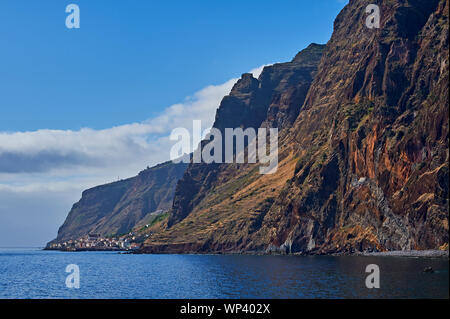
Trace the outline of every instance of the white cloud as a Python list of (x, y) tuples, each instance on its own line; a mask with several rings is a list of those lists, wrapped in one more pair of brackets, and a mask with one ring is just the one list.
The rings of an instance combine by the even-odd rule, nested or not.
[[(6, 179), (5, 174), (33, 174), (37, 173), (54, 174), (64, 176), (85, 173), (92, 174), (91, 169), (95, 169), (98, 173), (106, 169), (119, 170), (122, 176), (136, 170), (169, 159), (169, 151), (173, 142), (167, 138), (175, 127), (184, 127), (191, 130), (193, 120), (201, 120), (203, 128), (207, 129), (212, 126), (216, 110), (223, 96), (228, 94), (237, 79), (232, 79), (220, 85), (211, 85), (197, 92), (191, 97), (186, 98), (184, 102), (170, 106), (158, 116), (140, 123), (134, 123), (101, 130), (86, 128), (77, 131), (67, 130), (49, 130), (45, 129), (29, 132), (0, 132), (0, 178)], [(259, 67), (251, 71), (258, 77), (263, 67)], [(124, 162), (127, 167), (123, 170)]]
[[(21, 211), (34, 206), (34, 212), (47, 216), (58, 216), (58, 218), (42, 218), (42, 222), (47, 223), (51, 220), (56, 220), (52, 226), (55, 235), (58, 226), (65, 217), (71, 205), (84, 189), (123, 178), (133, 176), (146, 167), (168, 160), (170, 156), (170, 149), (175, 142), (169, 140), (170, 131), (177, 127), (192, 129), (192, 120), (201, 120), (204, 130), (212, 126), (217, 108), (222, 98), (227, 95), (238, 79), (236, 78), (219, 85), (211, 85), (200, 90), (180, 103), (168, 107), (160, 115), (142, 122), (123, 125), (101, 130), (86, 128), (77, 131), (67, 130), (51, 130), (45, 129), (27, 132), (0, 132), (0, 204), (0, 225), (10, 223), (12, 213), (16, 215), (15, 221), (19, 226), (21, 218), (17, 215), (29, 216), (30, 211)], [(258, 78), (264, 65), (249, 72)], [(0, 246), (5, 240), (0, 235)], [(48, 225), (35, 225), (48, 229)], [(54, 207), (47, 201), (55, 201)], [(67, 207), (63, 211), (60, 207)], [(52, 233), (47, 240), (51, 239)]]

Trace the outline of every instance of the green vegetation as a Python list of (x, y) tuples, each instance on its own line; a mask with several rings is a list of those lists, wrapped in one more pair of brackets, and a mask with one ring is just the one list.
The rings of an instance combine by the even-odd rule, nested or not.
[(151, 227), (158, 223), (159, 223), (167, 219), (168, 219), (169, 215), (169, 212), (165, 212), (159, 215), (154, 219), (153, 219), (149, 225), (149, 227)]
[(203, 209), (208, 207), (213, 206), (223, 201), (228, 198), (234, 198), (234, 196), (237, 192), (253, 182), (257, 178), (259, 177), (258, 172), (258, 166), (256, 166), (246, 174), (238, 178), (233, 179), (223, 185), (218, 187), (211, 191), (211, 197), (205, 197), (209, 200), (203, 200), (199, 206), (198, 205), (199, 209)]
[(344, 106), (343, 110), (345, 118), (348, 122), (350, 131), (355, 131), (359, 128), (360, 124), (364, 122), (364, 120), (373, 112), (374, 106), (374, 102), (365, 99), (356, 104), (351, 104)]

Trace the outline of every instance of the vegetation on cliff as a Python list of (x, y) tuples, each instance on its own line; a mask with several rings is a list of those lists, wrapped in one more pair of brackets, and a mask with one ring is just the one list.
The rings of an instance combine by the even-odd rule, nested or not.
[[(398, 1), (390, 0), (381, 2), (381, 29), (370, 29), (365, 26), (367, 1), (351, 1), (336, 18), (333, 35), (324, 50), (319, 64), (316, 58), (323, 52), (319, 46), (312, 46), (299, 54), (301, 60), (266, 68), (257, 80), (246, 74), (224, 100), (217, 111), (215, 127), (256, 127), (267, 125), (281, 128), (279, 170), (273, 175), (258, 175), (254, 165), (191, 164), (178, 185), (168, 225), (164, 230), (148, 239), (143, 252), (242, 252), (327, 253), (420, 249), (438, 249), (448, 244), (448, 41), (448, 1)], [(313, 48), (317, 54), (310, 54)]]

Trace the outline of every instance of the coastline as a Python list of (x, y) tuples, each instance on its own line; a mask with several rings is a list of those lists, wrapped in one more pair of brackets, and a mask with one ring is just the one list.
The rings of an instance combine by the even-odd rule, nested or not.
[(290, 256), (351, 256), (374, 257), (398, 257), (421, 258), (449, 258), (449, 250), (419, 250), (397, 251), (375, 252), (365, 252), (343, 253), (332, 253), (328, 254), (318, 253), (296, 253), (292, 254), (269, 252), (271, 253), (250, 251), (246, 252), (241, 251), (231, 252), (197, 252), (193, 251), (179, 252), (181, 251), (173, 252), (164, 251), (152, 252), (146, 252), (141, 250), (105, 248), (104, 249), (94, 248), (68, 249), (54, 249), (45, 247), (41, 250), (49, 250), (65, 252), (74, 252), (93, 251), (91, 252), (100, 251), (98, 252), (107, 251), (115, 251), (120, 253), (131, 254), (167, 255), (175, 254), (178, 255), (267, 255)]
[(402, 257), (425, 258), (449, 258), (449, 251), (447, 250), (412, 250), (408, 251), (391, 251), (383, 252), (359, 253), (356, 255), (365, 256), (375, 256)]
[(130, 251), (130, 250), (115, 248), (109, 248), (111, 247), (105, 248), (78, 248), (66, 249), (62, 249), (50, 248), (46, 247), (41, 250), (49, 251), (53, 251), (70, 252), (97, 251), (115, 251), (119, 252)]

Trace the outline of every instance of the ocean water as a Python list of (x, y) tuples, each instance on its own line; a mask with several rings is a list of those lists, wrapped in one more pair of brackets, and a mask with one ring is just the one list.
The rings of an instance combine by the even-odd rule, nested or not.
[[(286, 256), (208, 255), (128, 255), (115, 252), (67, 252), (45, 251), (37, 249), (1, 249), (0, 250), (0, 298), (449, 298), (449, 259), (436, 259), (393, 257), (338, 257), (316, 256), (312, 257)], [(365, 280), (368, 275), (365, 271), (367, 264), (377, 264), (380, 270), (380, 289), (366, 289)], [(65, 271), (68, 264), (77, 264), (80, 270), (80, 289), (67, 288), (65, 282), (68, 275)], [(424, 273), (423, 269), (430, 266), (434, 269), (435, 273)]]

